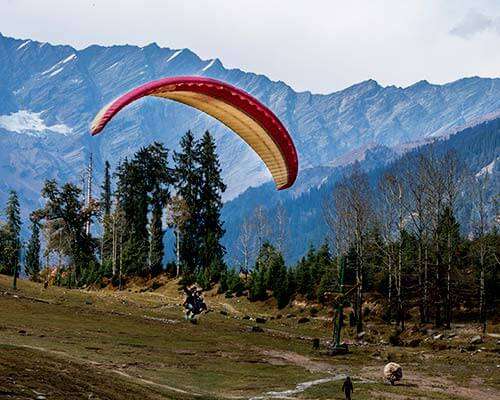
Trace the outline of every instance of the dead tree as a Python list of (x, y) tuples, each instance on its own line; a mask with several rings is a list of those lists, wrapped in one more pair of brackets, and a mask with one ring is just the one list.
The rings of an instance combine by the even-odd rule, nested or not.
[(288, 220), (285, 207), (284, 207), (282, 202), (279, 202), (276, 207), (275, 216), (275, 226), (276, 247), (279, 252), (285, 257)]
[(269, 221), (264, 208), (262, 205), (258, 205), (255, 209), (253, 215), (253, 222), (255, 226), (256, 237), (257, 241), (257, 250), (258, 252), (266, 240), (268, 240), (270, 234), (270, 230)]
[(249, 217), (245, 217), (240, 227), (240, 231), (238, 239), (239, 247), (241, 253), (242, 259), (242, 263), (241, 270), (245, 276), (245, 280), (248, 278), (249, 268), (250, 263), (253, 259), (255, 255), (255, 246), (256, 242), (255, 231), (255, 226), (252, 221)]
[(403, 185), (399, 178), (391, 174), (385, 174), (382, 178), (379, 185), (381, 194), (383, 201), (379, 210), (378, 217), (379, 223), (382, 228), (381, 232), (385, 241), (381, 247), (387, 258), (389, 270), (389, 303), (391, 308), (392, 292), (392, 276), (394, 276), (394, 284), (396, 291), (397, 321), (402, 331), (404, 328), (404, 312), (402, 279), (403, 273), (403, 250), (404, 206)]
[(486, 235), (489, 230), (486, 193), (488, 185), (489, 177), (488, 173), (481, 176), (474, 177), (472, 181), (473, 188), (472, 193), (473, 214), (472, 227), (472, 232), (474, 240), (474, 245), (473, 250), (476, 254), (479, 270), (479, 320), (483, 328), (483, 333), (486, 332), (487, 320), (486, 316), (485, 297), (486, 292), (485, 287), (486, 261), (489, 250)]
[[(343, 178), (335, 187), (333, 193), (333, 210), (326, 210), (325, 216), (330, 215), (333, 219), (327, 218), (327, 222), (335, 232), (336, 241), (343, 244), (344, 248), (353, 249), (356, 256), (355, 269), (355, 277), (357, 287), (355, 301), (355, 311), (357, 326), (357, 331), (361, 332), (363, 328), (362, 316), (363, 294), (363, 278), (366, 256), (365, 251), (367, 238), (373, 222), (372, 191), (366, 175), (360, 170), (359, 166), (355, 165), (351, 174)], [(331, 207), (327, 202), (326, 207)]]
[(189, 209), (187, 204), (183, 198), (179, 196), (173, 196), (169, 201), (167, 205), (167, 226), (174, 228), (175, 237), (176, 241), (176, 278), (180, 275), (181, 262), (180, 257), (180, 244), (182, 232), (185, 225), (191, 216), (190, 217)]

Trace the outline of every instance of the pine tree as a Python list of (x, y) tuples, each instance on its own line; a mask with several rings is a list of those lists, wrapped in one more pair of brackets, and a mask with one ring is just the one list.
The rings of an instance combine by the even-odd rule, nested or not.
[(150, 251), (150, 268), (152, 276), (156, 276), (162, 272), (163, 268), (164, 249), (163, 238), (163, 228), (162, 224), (163, 208), (163, 203), (160, 201), (155, 201), (153, 204), (151, 224), (150, 225), (151, 236)]
[(101, 187), (102, 191), (101, 198), (101, 203), (102, 211), (104, 216), (109, 216), (111, 212), (111, 186), (110, 163), (107, 161), (105, 161), (104, 179), (103, 183)]
[(220, 217), (222, 206), (222, 200), (221, 195), (227, 189), (222, 180), (220, 164), (217, 156), (215, 142), (210, 134), (207, 130), (199, 144), (200, 182), (200, 256), (201, 268), (210, 269), (210, 279), (213, 281), (218, 281), (222, 270), (225, 269), (223, 257), (225, 253), (225, 247), (220, 243), (225, 232)]
[(6, 214), (7, 220), (5, 228), (6, 230), (6, 235), (7, 273), (13, 275), (13, 288), (17, 289), (17, 279), (19, 272), (19, 266), (21, 254), (21, 244), (20, 235), (21, 227), (20, 206), (17, 194), (15, 191), (11, 191), (9, 195), (5, 212)]
[[(156, 142), (148, 146), (140, 149), (134, 156), (132, 160), (125, 159), (119, 166), (116, 173), (117, 179), (117, 192), (118, 204), (124, 215), (125, 227), (121, 256), (123, 273), (146, 275), (151, 272), (155, 276), (162, 270), (163, 254), (163, 231), (162, 222), (163, 210), (169, 197), (169, 186), (174, 181), (168, 165), (168, 150), (160, 143)], [(147, 217), (151, 211), (152, 220), (150, 225)]]
[(267, 299), (267, 295), (265, 281), (265, 272), (264, 268), (255, 268), (251, 274), (251, 284), (249, 290), (249, 299), (252, 301), (261, 301)]
[(198, 271), (202, 268), (200, 237), (199, 232), (201, 223), (200, 210), (200, 194), (201, 176), (199, 164), (200, 157), (199, 152), (199, 146), (190, 130), (181, 139), (180, 143), (181, 151), (174, 153), (176, 188), (177, 193), (183, 200), (189, 218), (184, 222), (179, 242), (179, 250), (182, 261), (183, 269), (182, 274), (189, 276), (195, 276)]
[(124, 214), (124, 220), (126, 224), (124, 232), (123, 245), (121, 256), (123, 273), (128, 274), (145, 274), (147, 269), (149, 250), (149, 236), (147, 228), (148, 222), (148, 196), (144, 173), (136, 157), (133, 161), (125, 159), (120, 165), (117, 170), (117, 194), (120, 207)]
[(284, 260), (280, 253), (277, 258), (273, 261), (273, 265), (272, 269), (277, 272), (275, 272), (276, 277), (273, 283), (273, 295), (277, 301), (278, 308), (283, 308), (289, 303), (291, 295), (289, 286), (287, 270)]
[(148, 190), (150, 194), (150, 204), (152, 217), (150, 225), (150, 235), (151, 233), (149, 262), (150, 264), (150, 271), (153, 276), (157, 275), (163, 271), (164, 246), (163, 243), (164, 232), (163, 227), (163, 212), (170, 198), (170, 187), (174, 182), (173, 172), (168, 166), (168, 151), (163, 144), (155, 142), (147, 148), (145, 169), (145, 173), (148, 178)]
[(325, 302), (325, 293), (330, 292), (337, 292), (339, 288), (338, 283), (337, 271), (331, 263), (325, 270), (323, 275), (318, 286), (316, 295), (319, 302)]
[(107, 160), (105, 163), (104, 176), (104, 180), (100, 190), (102, 190), (101, 197), (102, 227), (103, 232), (101, 242), (101, 258), (103, 265), (107, 265), (111, 263), (112, 251), (112, 227), (111, 210), (112, 206), (111, 191), (111, 183), (110, 164)]
[(306, 296), (308, 299), (312, 299), (314, 296), (314, 284), (312, 280), (311, 271), (309, 265), (304, 256), (299, 262), (296, 268), (296, 280), (297, 292), (301, 294)]
[(40, 226), (39, 222), (36, 218), (32, 216), (31, 219), (31, 234), (27, 248), (25, 262), (25, 272), (28, 277), (33, 281), (39, 281), (40, 265), (40, 251), (41, 247), (40, 242)]

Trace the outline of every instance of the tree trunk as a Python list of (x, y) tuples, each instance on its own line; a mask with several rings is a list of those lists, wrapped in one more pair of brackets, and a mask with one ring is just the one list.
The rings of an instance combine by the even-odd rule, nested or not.
[(484, 256), (484, 252), (481, 243), (480, 256), (480, 282), (479, 305), (479, 311), (480, 319), (483, 329), (483, 333), (487, 332), (486, 331), (486, 325), (487, 325), (486, 321), (485, 298), (485, 279)]
[(426, 245), (425, 249), (424, 268), (424, 293), (423, 297), (424, 307), (424, 322), (427, 323), (429, 322), (429, 312), (428, 291), (428, 250)]
[(112, 237), (112, 242), (113, 240), (112, 249), (113, 254), (112, 257), (112, 274), (113, 278), (116, 277), (117, 257), (117, 248), (118, 244), (117, 243), (116, 222), (116, 215), (113, 216)]
[(418, 253), (417, 257), (418, 269), (417, 273), (418, 275), (419, 299), (419, 306), (420, 322), (423, 323), (425, 322), (424, 313), (424, 304), (422, 294), (423, 292), (422, 287), (423, 289), (422, 274), (422, 246), (420, 238), (418, 241)]
[(404, 319), (402, 301), (402, 247), (401, 236), (400, 238), (400, 242), (398, 250), (398, 260), (397, 285), (397, 294), (398, 322), (401, 330), (405, 329), (404, 328)]
[(176, 277), (179, 277), (180, 273), (180, 234), (179, 229), (177, 226), (175, 231), (176, 235)]
[(18, 266), (16, 265), (14, 265), (14, 270), (13, 277), (12, 288), (13, 290), (17, 290), (17, 280), (18, 270), (17, 272)]
[(451, 256), (452, 258), (451, 250), (452, 252), (451, 245), (451, 235), (452, 234), (448, 233), (448, 240), (447, 247), (448, 245), (447, 266), (447, 275), (446, 298), (446, 328), (449, 329), (451, 328), (452, 307), (451, 300), (451, 262), (452, 264)]
[(359, 254), (356, 271), (357, 295), (357, 332), (359, 333), (363, 331), (363, 323), (362, 318), (363, 320), (362, 312), (363, 298), (362, 294), (363, 280), (363, 253), (361, 240), (358, 240), (358, 254)]
[[(389, 313), (389, 320), (393, 319), (392, 318), (392, 273), (393, 275), (392, 268), (392, 258), (390, 254), (388, 255), (389, 272), (388, 289), (388, 293)], [(392, 252), (389, 249), (389, 253)]]

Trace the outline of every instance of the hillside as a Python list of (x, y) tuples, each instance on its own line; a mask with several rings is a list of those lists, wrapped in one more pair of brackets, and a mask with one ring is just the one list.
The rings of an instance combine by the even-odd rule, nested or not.
[[(0, 276), (0, 394), (6, 398), (27, 399), (136, 399), (247, 398), (260, 399), (289, 398), (342, 399), (341, 384), (347, 373), (354, 379), (356, 398), (362, 400), (378, 398), (481, 399), (498, 399), (500, 387), (496, 375), (498, 356), (495, 352), (495, 334), (485, 336), (481, 349), (468, 343), (478, 330), (474, 325), (455, 325), (448, 339), (435, 339), (435, 332), (419, 333), (410, 327), (411, 337), (427, 338), (419, 348), (387, 345), (389, 331), (375, 317), (370, 320), (364, 337), (359, 340), (351, 329), (346, 328), (345, 339), (352, 343), (350, 355), (334, 357), (326, 355), (325, 350), (331, 335), (331, 322), (326, 309), (320, 309), (319, 314), (311, 316), (311, 308), (300, 304), (279, 312), (270, 304), (249, 302), (243, 298), (228, 299), (208, 293), (205, 297), (212, 312), (202, 315), (196, 326), (182, 319), (181, 298), (176, 281), (162, 281), (156, 290), (138, 284), (122, 292), (106, 290), (96, 291), (73, 290), (20, 281), (18, 292), (9, 290), (10, 277)], [(389, 361), (396, 361), (404, 366), (404, 381), (394, 386), (384, 383), (381, 369)], [(320, 338), (320, 350), (312, 350), (311, 338)], [(267, 323), (256, 323), (255, 317), (266, 317)], [(299, 323), (299, 317), (308, 317), (308, 322)]]
[(375, 146), (386, 146), (398, 150), (408, 142), (419, 141), (452, 132), (480, 121), (492, 118), (500, 113), (500, 79), (468, 78), (443, 85), (436, 85), (423, 81), (405, 88), (391, 86), (383, 87), (371, 79), (327, 95), (318, 95), (308, 92), (296, 92), (283, 82), (273, 82), (266, 77), (237, 69), (226, 69), (220, 60), (203, 60), (188, 49), (161, 48), (154, 43), (144, 47), (126, 45), (106, 47), (94, 45), (80, 50), (71, 47), (5, 37), (0, 34), (0, 144), (3, 150), (0, 155), (0, 203), (4, 202), (6, 189), (12, 188), (20, 192), (25, 213), (38, 205), (39, 190), (44, 179), (53, 178), (78, 182), (90, 152), (94, 154), (96, 177), (100, 182), (104, 160), (109, 160), (113, 166), (142, 146), (157, 140), (164, 142), (169, 148), (176, 148), (180, 136), (190, 128), (199, 135), (208, 128), (215, 133), (225, 180), (229, 186), (224, 198), (230, 200), (251, 186), (257, 186), (271, 179), (264, 166), (247, 145), (216, 121), (182, 105), (156, 100), (146, 100), (128, 108), (109, 126), (101, 137), (91, 139), (88, 133), (89, 123), (98, 109), (120, 94), (140, 84), (159, 77), (175, 75), (202, 75), (221, 79), (245, 89), (269, 106), (282, 120), (290, 131), (298, 148), (301, 171), (314, 167), (327, 167), (348, 163)]
[[(302, 171), (295, 188), (286, 192), (276, 192), (271, 184), (249, 189), (235, 199), (225, 204), (223, 215), (226, 222), (227, 231), (224, 240), (229, 251), (231, 261), (238, 262), (240, 251), (239, 235), (245, 217), (251, 218), (256, 207), (263, 206), (266, 211), (271, 226), (275, 226), (275, 220), (277, 212), (277, 206), (280, 202), (288, 219), (289, 239), (286, 244), (285, 253), (289, 262), (294, 262), (304, 254), (310, 245), (318, 246), (323, 242), (328, 234), (328, 228), (325, 222), (323, 212), (323, 201), (330, 198), (334, 184), (351, 170), (352, 164), (346, 166), (315, 168)], [(489, 197), (490, 199), (497, 194), (500, 186), (499, 162), (500, 146), (500, 118), (459, 132), (430, 144), (418, 147), (400, 156), (386, 147), (379, 146), (367, 151), (359, 166), (368, 173), (375, 187), (380, 176), (387, 172), (400, 170), (412, 154), (433, 150), (437, 154), (443, 154), (450, 150), (456, 153), (468, 175), (473, 176), (487, 173), (491, 175)], [(460, 206), (459, 219), (464, 233), (468, 233), (470, 205), (465, 192)], [(314, 182), (309, 189), (301, 189), (302, 180), (308, 180)], [(276, 236), (274, 231), (269, 237)]]

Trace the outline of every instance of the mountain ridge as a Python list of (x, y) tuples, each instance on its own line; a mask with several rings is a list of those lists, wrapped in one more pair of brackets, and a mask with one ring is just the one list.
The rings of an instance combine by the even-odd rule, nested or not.
[[(28, 208), (36, 206), (40, 188), (45, 178), (78, 181), (92, 151), (96, 165), (96, 180), (100, 182), (103, 162), (108, 159), (113, 166), (142, 146), (156, 140), (163, 141), (170, 149), (176, 149), (179, 137), (190, 128), (198, 135), (209, 129), (215, 135), (223, 170), (223, 176), (229, 187), (224, 200), (230, 200), (250, 187), (256, 187), (271, 180), (264, 165), (248, 146), (217, 121), (188, 107), (171, 102), (147, 99), (124, 109), (100, 137), (90, 138), (88, 127), (95, 114), (103, 105), (139, 84), (165, 76), (180, 75), (201, 75), (223, 80), (246, 90), (272, 109), (288, 128), (297, 146), (301, 169), (328, 166), (342, 161), (346, 154), (362, 154), (369, 146), (379, 145), (394, 149), (434, 137), (500, 114), (500, 78), (465, 78), (443, 85), (436, 85), (421, 81), (407, 87), (381, 86), (372, 78), (331, 94), (314, 94), (308, 91), (298, 92), (282, 81), (273, 81), (264, 75), (247, 72), (237, 68), (226, 69), (218, 58), (204, 60), (188, 49), (173, 49), (161, 47), (153, 43), (143, 47), (132, 45), (101, 46), (91, 45), (80, 50), (68, 45), (54, 45), (29, 39), (16, 39), (0, 35), (0, 118), (12, 125), (12, 118), (22, 119), (20, 113), (38, 127), (66, 127), (67, 136), (49, 129), (38, 131), (18, 128), (22, 132), (14, 132), (0, 125), (0, 144), (5, 150), (0, 157), (0, 188), (10, 186), (19, 191)], [(5, 201), (5, 195), (0, 195), (0, 201)]]

